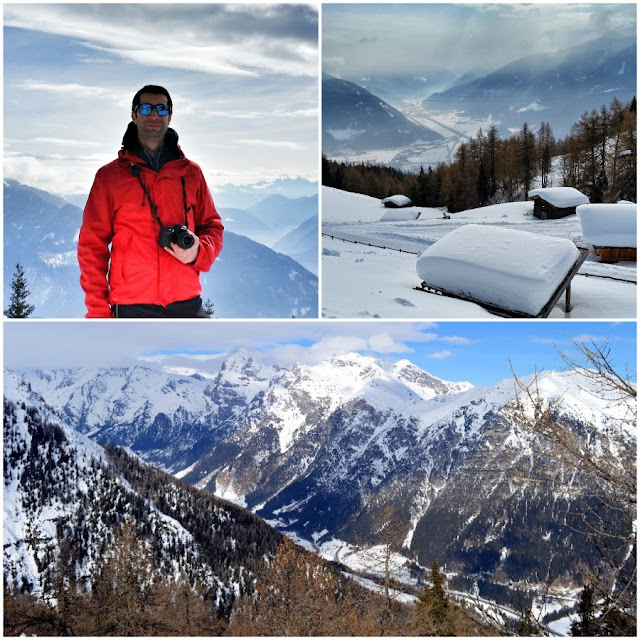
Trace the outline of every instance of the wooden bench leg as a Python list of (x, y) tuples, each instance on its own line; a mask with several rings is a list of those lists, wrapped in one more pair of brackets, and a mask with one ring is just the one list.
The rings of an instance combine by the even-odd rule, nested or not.
[(571, 309), (571, 284), (570, 282), (565, 291), (565, 313), (569, 313)]

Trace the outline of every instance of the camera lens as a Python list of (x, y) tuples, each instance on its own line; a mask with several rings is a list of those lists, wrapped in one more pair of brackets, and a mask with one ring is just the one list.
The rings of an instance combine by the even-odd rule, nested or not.
[(186, 227), (183, 226), (175, 230), (175, 243), (182, 248), (185, 249), (191, 248), (194, 244), (194, 239), (193, 237)]

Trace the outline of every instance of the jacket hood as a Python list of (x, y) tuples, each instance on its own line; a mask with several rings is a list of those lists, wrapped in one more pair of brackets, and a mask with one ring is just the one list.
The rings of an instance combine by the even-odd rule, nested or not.
[[(123, 151), (128, 151), (139, 154), (142, 150), (138, 137), (137, 128), (133, 120), (128, 126), (123, 137), (122, 144)], [(178, 147), (178, 133), (173, 129), (169, 127), (165, 135), (164, 145), (172, 151), (177, 151)]]

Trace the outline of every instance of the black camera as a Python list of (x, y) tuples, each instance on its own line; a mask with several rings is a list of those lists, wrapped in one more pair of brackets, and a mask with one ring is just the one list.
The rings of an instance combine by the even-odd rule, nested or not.
[(170, 227), (163, 227), (160, 232), (158, 240), (160, 247), (169, 247), (171, 243), (175, 243), (180, 247), (184, 249), (188, 249), (192, 247), (194, 243), (194, 238), (185, 225), (175, 225)]

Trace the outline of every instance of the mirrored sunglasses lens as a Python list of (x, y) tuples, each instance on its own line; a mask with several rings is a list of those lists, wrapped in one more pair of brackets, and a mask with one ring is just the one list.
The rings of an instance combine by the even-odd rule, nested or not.
[(169, 115), (170, 111), (168, 105), (152, 105), (148, 103), (141, 103), (138, 108), (140, 114), (145, 115), (150, 115), (155, 107), (157, 113), (161, 116), (165, 116)]

